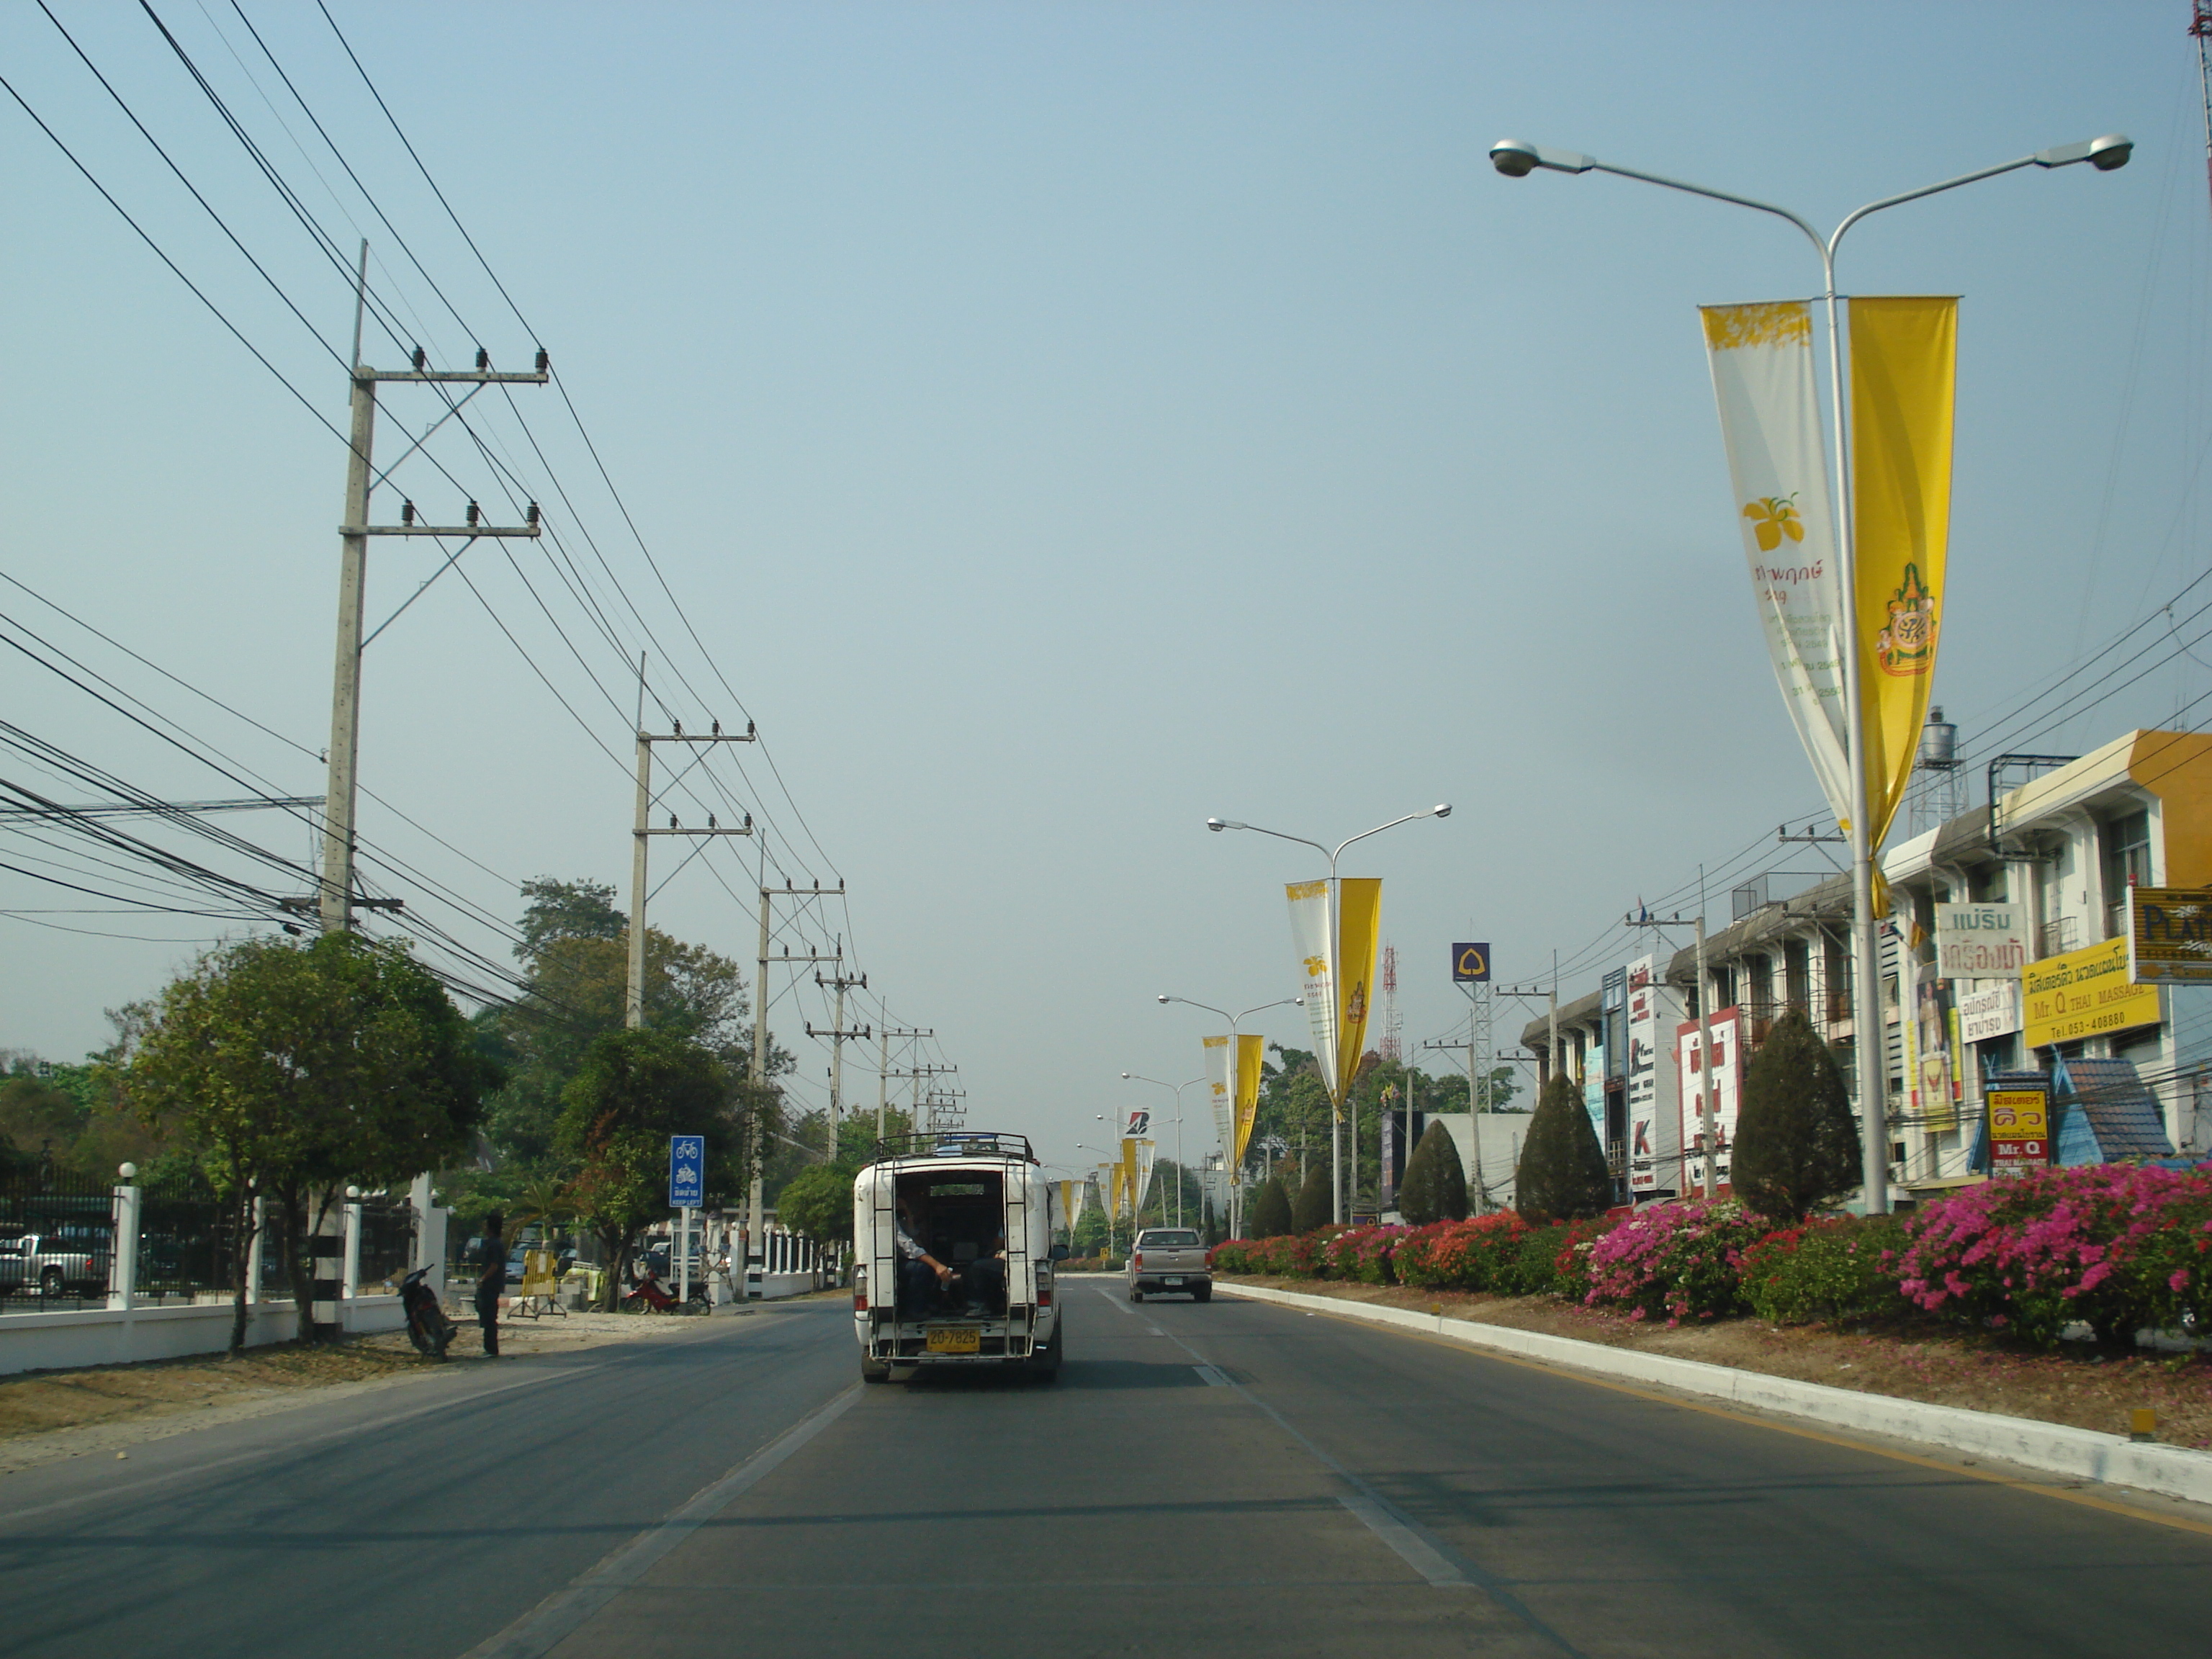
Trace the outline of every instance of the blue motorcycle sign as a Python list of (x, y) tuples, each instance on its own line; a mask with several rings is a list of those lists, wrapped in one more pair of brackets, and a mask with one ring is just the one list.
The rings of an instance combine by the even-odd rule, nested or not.
[(671, 1138), (669, 1191), (669, 1204), (672, 1208), (697, 1208), (703, 1205), (704, 1137), (691, 1135), (678, 1135)]

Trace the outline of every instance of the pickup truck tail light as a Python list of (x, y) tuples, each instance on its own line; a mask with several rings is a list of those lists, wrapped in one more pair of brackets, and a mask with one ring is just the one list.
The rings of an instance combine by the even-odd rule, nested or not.
[(1048, 1267), (1040, 1266), (1037, 1271), (1035, 1305), (1042, 1308), (1053, 1305), (1053, 1278), (1051, 1270)]
[(854, 1285), (854, 1310), (857, 1312), (868, 1310), (866, 1268), (862, 1268), (855, 1272)]
[(1139, 1270), (1143, 1269), (1145, 1260), (1143, 1253), (1140, 1251), (1134, 1254), (1133, 1265)]

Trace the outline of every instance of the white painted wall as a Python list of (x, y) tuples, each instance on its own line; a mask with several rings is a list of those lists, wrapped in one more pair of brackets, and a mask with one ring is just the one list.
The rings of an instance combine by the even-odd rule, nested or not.
[[(228, 1347), (234, 1310), (227, 1301), (203, 1305), (0, 1314), (0, 1374), (139, 1362), (225, 1352)], [(373, 1296), (350, 1299), (341, 1304), (341, 1327), (349, 1334), (404, 1329), (404, 1313), (397, 1296)], [(256, 1346), (289, 1340), (297, 1334), (294, 1304), (285, 1301), (253, 1304), (248, 1308), (247, 1345)]]

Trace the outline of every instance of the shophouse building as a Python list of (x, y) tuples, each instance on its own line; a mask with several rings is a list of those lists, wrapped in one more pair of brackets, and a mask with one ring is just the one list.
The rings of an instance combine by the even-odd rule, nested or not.
[[(2051, 1086), (2059, 1164), (2185, 1156), (2212, 1151), (2212, 988), (2136, 986), (2129, 982), (2129, 888), (2212, 888), (2212, 734), (2136, 730), (2083, 757), (2002, 757), (1989, 766), (1990, 801), (1887, 848), (1881, 860), (1892, 906), (1881, 930), (1882, 1024), (1876, 1048), (1887, 1097), (1891, 1178), (1901, 1200), (1977, 1179), (1988, 1169), (1982, 1101), (1989, 1079), (2039, 1073)], [(1790, 896), (1772, 899), (1757, 882), (1734, 893), (1730, 923), (1708, 937), (1702, 985), (1692, 948), (1620, 963), (1592, 992), (1560, 1007), (1554, 1048), (1548, 1019), (1532, 1020), (1522, 1034), (1547, 1079), (1557, 1069), (1577, 1080), (1625, 1202), (1703, 1190), (1709, 1139), (1718, 1182), (1726, 1184), (1742, 1073), (1784, 1010), (1802, 1009), (1853, 1079), (1863, 1048), (1851, 1018), (1849, 879), (1841, 871)], [(1937, 904), (1985, 907), (2018, 935), (1939, 960)], [(1711, 1133), (1698, 1120), (1695, 1072), (1701, 1006), (1711, 1008), (1713, 1076)]]

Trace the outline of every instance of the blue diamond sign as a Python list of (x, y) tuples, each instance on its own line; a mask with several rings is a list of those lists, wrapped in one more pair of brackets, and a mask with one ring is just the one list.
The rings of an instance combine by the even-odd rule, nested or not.
[(704, 1137), (682, 1134), (671, 1138), (669, 1192), (669, 1203), (672, 1208), (700, 1207), (703, 1200)]

